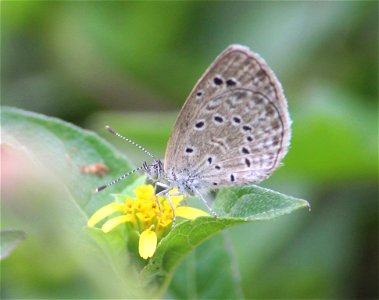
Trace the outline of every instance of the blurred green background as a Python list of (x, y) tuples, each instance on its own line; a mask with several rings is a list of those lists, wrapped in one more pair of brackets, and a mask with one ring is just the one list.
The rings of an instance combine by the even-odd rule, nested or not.
[[(246, 298), (378, 298), (378, 38), (378, 2), (369, 2), (105, 2), (1, 1), (1, 103), (61, 118), (98, 133), (125, 152), (137, 166), (147, 157), (103, 131), (104, 125), (108, 125), (147, 147), (158, 156), (163, 157), (165, 146), (177, 113), (197, 80), (216, 56), (231, 43), (245, 44), (261, 55), (275, 71), (285, 90), (293, 123), (293, 138), (291, 148), (282, 168), (261, 185), (310, 201), (312, 212), (301, 211), (273, 221), (238, 226), (230, 231)], [(61, 235), (61, 244), (53, 243), (51, 256), (38, 258), (40, 243), (57, 240), (39, 223), (37, 232), (47, 234), (39, 240), (25, 241), (33, 251), (23, 244), (1, 264), (1, 292), (3, 298), (36, 298), (49, 297), (70, 298), (99, 297), (94, 288), (105, 275), (83, 275), (78, 256), (63, 246), (70, 241), (70, 234)], [(19, 225), (23, 215), (14, 207), (11, 216), (3, 226)], [(28, 201), (43, 207), (45, 196), (31, 194)], [(3, 194), (6, 178), (2, 178), (2, 199), (10, 200), (15, 192), (10, 188)]]

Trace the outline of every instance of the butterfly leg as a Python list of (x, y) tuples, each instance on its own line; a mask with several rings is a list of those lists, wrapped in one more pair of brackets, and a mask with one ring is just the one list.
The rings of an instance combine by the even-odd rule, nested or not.
[(163, 183), (157, 181), (155, 184), (155, 191), (158, 186), (163, 188), (163, 190), (157, 193), (156, 194), (156, 202), (157, 200), (161, 213), (161, 207), (158, 200), (158, 196), (160, 195), (164, 195), (166, 196), (173, 213), (173, 220), (171, 228), (172, 229), (174, 228), (176, 224), (176, 220), (175, 209), (171, 200), (169, 192), (170, 188), (170, 186)]
[(164, 188), (165, 189), (164, 191), (168, 190), (168, 186), (163, 184), (159, 182), (155, 182), (154, 187), (154, 191), (155, 199), (159, 209), (159, 217), (161, 216), (162, 212), (161, 206), (159, 201), (158, 199), (158, 195), (161, 193), (157, 193), (157, 187), (159, 186)]
[[(176, 223), (176, 219), (175, 208), (171, 200), (171, 198), (169, 192), (170, 189), (172, 189), (168, 186), (158, 182), (158, 185), (165, 188), (165, 189), (157, 193), (156, 196), (157, 197), (161, 195), (165, 195), (167, 198), (169, 204), (172, 210), (173, 216), (173, 221), (171, 227), (172, 230), (175, 227)], [(172, 195), (175, 196), (177, 195)]]
[(171, 231), (176, 225), (176, 218), (175, 209), (173, 204), (171, 200), (170, 194), (168, 192), (166, 193), (167, 199), (172, 210), (173, 217), (173, 221), (171, 227)]
[(217, 218), (217, 216), (216, 212), (212, 209), (208, 203), (208, 202), (203, 196), (200, 192), (199, 190), (195, 189), (194, 189), (201, 199), (207, 208), (211, 213), (213, 216)]

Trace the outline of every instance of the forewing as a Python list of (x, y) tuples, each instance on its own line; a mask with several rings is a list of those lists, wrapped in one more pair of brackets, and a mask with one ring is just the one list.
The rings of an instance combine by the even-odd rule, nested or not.
[(285, 98), (280, 84), (275, 75), (262, 58), (245, 47), (237, 45), (232, 45), (219, 55), (198, 82), (185, 103), (177, 119), (165, 153), (165, 170), (169, 172), (173, 170), (178, 173), (182, 170), (188, 170), (206, 182), (215, 185), (243, 184), (261, 181), (268, 176), (277, 168), (287, 151), (290, 139), (290, 121)]

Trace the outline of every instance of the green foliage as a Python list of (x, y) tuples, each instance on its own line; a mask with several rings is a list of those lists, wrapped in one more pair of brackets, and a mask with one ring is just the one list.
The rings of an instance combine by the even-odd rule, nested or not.
[(1, 255), (0, 258), (1, 260), (5, 258), (11, 254), (11, 253), (16, 247), (20, 242), (26, 238), (26, 236), (25, 232), (18, 230), (1, 230), (0, 233), (0, 251)]
[[(94, 188), (103, 184), (104, 180), (108, 180), (114, 176), (130, 169), (130, 165), (125, 157), (119, 153), (115, 152), (111, 146), (106, 142), (102, 140), (92, 133), (60, 120), (33, 113), (11, 108), (2, 108), (2, 122), (4, 134), (3, 144), (22, 149), (28, 157), (50, 170), (51, 175), (62, 181), (72, 196), (72, 201), (77, 202), (77, 206), (83, 216), (88, 217), (94, 210), (98, 208), (100, 202), (107, 200), (108, 195), (101, 193), (95, 193)], [(103, 179), (93, 174), (83, 174), (81, 168), (106, 161), (106, 166), (112, 171)], [(122, 184), (127, 185), (129, 181), (126, 181)]]
[[(59, 173), (58, 177), (69, 191), (73, 202), (77, 211), (71, 214), (81, 214), (86, 217), (79, 222), (78, 230), (85, 225), (86, 219), (93, 212), (93, 208), (114, 200), (110, 196), (110, 191), (97, 194), (93, 194), (93, 188), (101, 182), (94, 176), (89, 176), (80, 172), (81, 166), (100, 161), (111, 169), (111, 174), (115, 175), (121, 171), (121, 166), (124, 172), (129, 169), (129, 163), (106, 143), (91, 133), (85, 131), (59, 120), (15, 109), (3, 109), (2, 117), (5, 134), (5, 143), (12, 147), (25, 149), (30, 156), (52, 170), (59, 166)], [(155, 255), (146, 263), (140, 263), (143, 267), (141, 274), (142, 282), (149, 294), (156, 296), (162, 294), (166, 289), (178, 264), (190, 251), (194, 249), (204, 241), (227, 228), (240, 223), (261, 220), (268, 220), (310, 205), (306, 201), (254, 186), (221, 190), (216, 197), (215, 208), (219, 217), (202, 217), (192, 221), (182, 221), (159, 242)], [(124, 229), (110, 234), (104, 234), (96, 229), (86, 230), (94, 239), (109, 259), (119, 261), (121, 256), (127, 255), (127, 246), (126, 241), (132, 238), (127, 236)], [(231, 278), (232, 274), (221, 274), (221, 279), (217, 280), (217, 263), (200, 267), (206, 270), (214, 270), (213, 281), (220, 286), (212, 286), (214, 290), (222, 291), (226, 280), (230, 283), (237, 282)], [(214, 255), (213, 259), (217, 262), (222, 260), (227, 255), (227, 249), (220, 248)], [(134, 186), (141, 184), (145, 179), (141, 177), (132, 185), (126, 181), (127, 188), (126, 193), (130, 194)], [(190, 292), (205, 296), (207, 291), (200, 288)], [(131, 274), (138, 268), (136, 263), (131, 269)], [(237, 291), (239, 286), (234, 286), (231, 291)], [(130, 262), (130, 258), (125, 258), (126, 261)], [(126, 268), (128, 264), (121, 264)], [(217, 293), (213, 296), (222, 296)]]
[[(282, 83), (293, 122), (293, 132), (290, 150), (280, 169), (260, 185), (312, 200), (312, 214), (305, 209), (291, 215), (266, 222), (245, 222), (228, 230), (236, 252), (235, 260), (226, 252), (224, 261), (201, 250), (222, 251), (217, 245), (221, 237), (217, 235), (196, 247), (178, 266), (167, 293), (167, 298), (232, 298), (240, 294), (232, 288), (240, 284), (247, 299), (378, 298), (377, 282), (378, 206), (378, 52), (378, 3), (374, 1), (322, 1), (316, 2), (240, 1), (135, 2), (1, 1), (1, 104), (58, 117), (98, 133), (128, 155), (128, 159), (116, 152), (106, 158), (89, 141), (71, 131), (72, 144), (81, 144), (81, 148), (64, 146), (71, 141), (64, 140), (34, 120), (39, 129), (26, 123), (12, 130), (13, 137), (9, 136), (2, 118), (2, 140), (17, 145), (17, 149), (2, 144), (1, 209), (2, 229), (19, 229), (29, 234), (1, 264), (1, 298), (147, 298), (143, 291), (135, 291), (140, 270), (133, 272), (128, 259), (120, 260), (127, 244), (130, 252), (138, 245), (138, 236), (125, 236), (125, 228), (104, 235), (100, 230), (87, 230), (83, 227), (89, 215), (110, 201), (108, 193), (116, 193), (131, 185), (133, 178), (99, 194), (91, 193), (94, 188), (118, 176), (131, 167), (125, 161), (139, 164), (147, 157), (103, 130), (106, 124), (148, 148), (158, 157), (163, 157), (166, 143), (179, 109), (196, 81), (215, 56), (230, 43), (241, 43), (263, 55)], [(82, 174), (79, 167), (105, 162), (111, 171), (102, 178), (95, 174)], [(209, 292), (215, 280), (221, 280), (222, 272), (225, 278), (219, 291), (206, 294), (204, 282)], [(213, 258), (219, 272), (211, 272), (201, 261)], [(230, 275), (230, 261), (235, 261), (242, 277)], [(77, 191), (83, 202), (78, 205), (72, 191)], [(60, 189), (54, 188), (57, 182), (64, 186)], [(141, 268), (147, 262), (138, 260)], [(25, 160), (20, 153), (28, 154)]]
[(243, 293), (241, 287), (241, 280), (236, 260), (235, 253), (228, 234), (224, 232), (203, 243), (197, 247), (193, 249), (186, 259), (176, 268), (175, 275), (170, 286), (170, 293), (169, 298), (182, 299), (243, 299)]
[[(176, 226), (159, 244), (156, 253), (151, 259), (143, 271), (143, 276), (145, 280), (158, 282), (158, 284), (164, 286), (177, 264), (188, 252), (213, 235), (234, 225), (249, 221), (268, 220), (291, 212), (296, 209), (309, 206), (306, 201), (297, 199), (278, 193), (269, 190), (256, 187), (247, 187), (249, 188), (234, 189), (234, 191), (221, 191), (215, 202), (216, 210), (220, 217), (216, 218), (212, 217), (202, 217), (192, 221), (185, 221)], [(216, 265), (212, 266), (207, 266), (213, 269), (217, 269)]]

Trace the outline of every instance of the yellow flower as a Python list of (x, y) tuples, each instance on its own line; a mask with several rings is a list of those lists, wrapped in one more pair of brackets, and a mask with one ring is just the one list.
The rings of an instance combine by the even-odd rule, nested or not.
[[(119, 225), (126, 223), (130, 223), (135, 230), (140, 233), (139, 244), (139, 255), (146, 260), (154, 255), (158, 242), (163, 236), (165, 232), (165, 228), (173, 223), (173, 212), (171, 206), (167, 197), (155, 196), (153, 185), (143, 185), (138, 187), (134, 190), (135, 198), (125, 197), (125, 203), (111, 203), (97, 210), (90, 218), (87, 223), (87, 227), (94, 227), (100, 222), (109, 216), (119, 212), (119, 214), (110, 218), (103, 224), (101, 228), (104, 233), (108, 233)], [(171, 201), (176, 216), (191, 220), (201, 216), (210, 216), (205, 212), (198, 209), (186, 206), (180, 206), (181, 201), (184, 199), (177, 189), (173, 189), (169, 192)]]
[(147, 259), (153, 256), (156, 249), (157, 243), (157, 235), (152, 229), (152, 225), (150, 228), (142, 232), (142, 233), (139, 240), (139, 254), (142, 258)]

